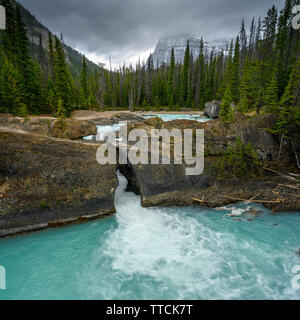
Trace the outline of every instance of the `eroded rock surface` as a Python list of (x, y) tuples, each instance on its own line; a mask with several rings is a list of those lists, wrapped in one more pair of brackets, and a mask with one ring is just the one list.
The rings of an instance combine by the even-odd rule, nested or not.
[(9, 115), (0, 115), (0, 126), (7, 127), (11, 129), (22, 130), (27, 132), (32, 133), (38, 134), (44, 136), (49, 136), (58, 138), (73, 139), (80, 139), (86, 136), (95, 135), (97, 134), (97, 128), (94, 122), (89, 120), (58, 119), (49, 117), (50, 118), (44, 117), (30, 118), (26, 119)]
[(96, 161), (96, 152), (98, 145), (58, 139), (23, 133), (10, 132), (0, 128), (0, 236), (49, 227), (70, 222), (93, 219), (115, 212), (114, 201), (114, 194), (118, 184), (116, 173), (117, 169), (115, 165), (100, 166)]

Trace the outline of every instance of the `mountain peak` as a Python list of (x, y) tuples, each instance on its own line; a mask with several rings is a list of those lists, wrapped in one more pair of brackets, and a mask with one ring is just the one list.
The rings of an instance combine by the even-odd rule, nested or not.
[[(172, 48), (174, 48), (175, 58), (176, 62), (182, 62), (184, 58), (184, 55), (187, 43), (189, 41), (191, 53), (195, 59), (199, 55), (200, 49), (200, 43), (201, 39), (193, 34), (188, 34), (183, 34), (169, 36), (165, 36), (160, 38), (153, 54), (153, 60), (155, 67), (159, 66), (164, 63), (169, 63)], [(204, 49), (206, 54), (210, 54), (212, 50), (219, 52), (226, 47), (226, 41), (222, 42), (204, 42)]]

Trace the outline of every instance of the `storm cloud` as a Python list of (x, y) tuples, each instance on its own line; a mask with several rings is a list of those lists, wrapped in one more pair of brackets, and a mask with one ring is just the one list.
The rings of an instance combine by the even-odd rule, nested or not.
[(108, 57), (111, 57), (113, 65), (121, 64), (125, 61), (130, 62), (137, 60), (139, 56), (144, 59), (154, 48), (160, 36), (190, 33), (203, 38), (207, 41), (222, 40), (228, 40), (235, 37), (239, 31), (242, 18), (249, 25), (253, 16), (265, 16), (266, 12), (273, 4), (281, 9), (285, 0), (143, 0), (24, 0), (18, 1), (33, 14), (41, 22), (56, 34), (63, 33), (65, 42), (85, 54), (95, 62), (108, 62)]

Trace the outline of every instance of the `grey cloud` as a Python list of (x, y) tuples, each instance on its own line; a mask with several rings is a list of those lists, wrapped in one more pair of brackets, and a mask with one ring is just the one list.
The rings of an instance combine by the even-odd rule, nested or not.
[(209, 41), (217, 39), (231, 39), (239, 32), (240, 24), (243, 17), (248, 25), (253, 16), (257, 17), (266, 15), (266, 10), (274, 4), (279, 8), (283, 7), (284, 0), (146, 0), (62, 0), (20, 0), (20, 2), (44, 24), (57, 34), (62, 32), (67, 43), (88, 53), (101, 57), (106, 57), (110, 55), (115, 63), (121, 63), (133, 55), (137, 56), (144, 51), (154, 48), (160, 36), (187, 33), (193, 33)]

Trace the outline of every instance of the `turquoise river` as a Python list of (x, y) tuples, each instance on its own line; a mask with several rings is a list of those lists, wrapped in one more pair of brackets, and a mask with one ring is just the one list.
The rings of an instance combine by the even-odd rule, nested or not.
[[(0, 240), (0, 264), (6, 269), (6, 290), (0, 290), (0, 299), (201, 299), (300, 299), (300, 290), (291, 284), (296, 275), (291, 272), (300, 263), (300, 256), (296, 253), (300, 248), (300, 214), (272, 214), (262, 207), (243, 203), (217, 210), (193, 208), (141, 208), (140, 198), (132, 193), (125, 192), (126, 180), (123, 176), (119, 176), (120, 183), (115, 200), (117, 214), (110, 218), (83, 224), (48, 230)], [(258, 214), (253, 216), (254, 209)]]

